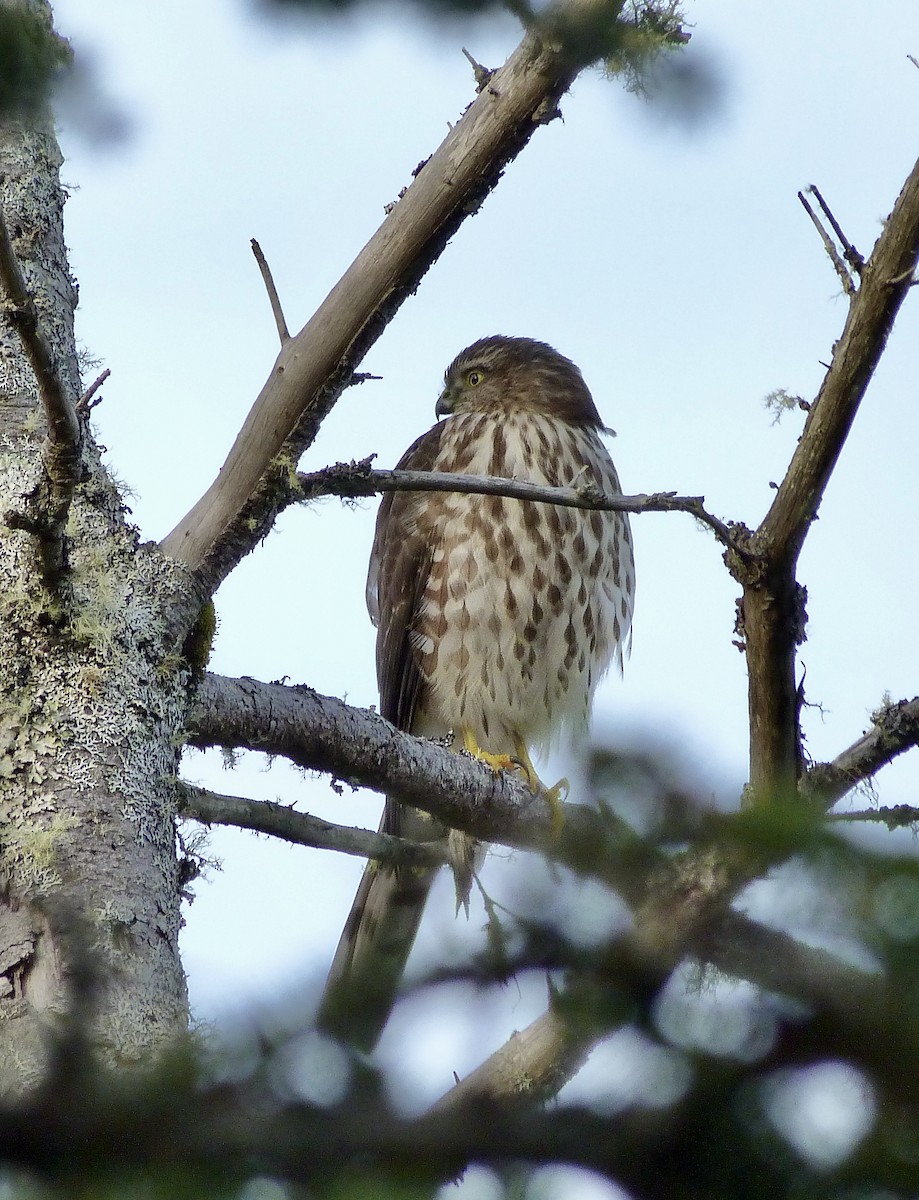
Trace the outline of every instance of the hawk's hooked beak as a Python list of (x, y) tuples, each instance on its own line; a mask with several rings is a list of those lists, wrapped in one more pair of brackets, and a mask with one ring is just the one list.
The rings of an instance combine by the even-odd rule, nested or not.
[(454, 397), (450, 389), (445, 388), (438, 399), (435, 408), (435, 415), (439, 418), (453, 414), (454, 407)]

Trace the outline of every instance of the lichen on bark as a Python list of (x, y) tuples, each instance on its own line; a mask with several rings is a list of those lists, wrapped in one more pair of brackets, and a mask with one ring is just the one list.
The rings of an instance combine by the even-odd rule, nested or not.
[[(75, 959), (89, 965), (96, 978), (90, 1036), (102, 1061), (112, 1066), (148, 1062), (187, 1027), (187, 996), (178, 954), (180, 883), (174, 829), (178, 759), (186, 717), (190, 675), (180, 643), (199, 604), (188, 571), (139, 539), (89, 432), (64, 534), (65, 574), (53, 587), (43, 576), (34, 534), (17, 519), (37, 504), (45, 469), (42, 452), (46, 426), (35, 377), (11, 322), (0, 321), (0, 1094), (20, 1092), (40, 1079), (48, 1050), (48, 1034), (72, 1005)], [(76, 289), (69, 274), (63, 240), (59, 153), (50, 128), (9, 122), (0, 131), (0, 200), (10, 236), (65, 392), (75, 405), (81, 387), (73, 334)]]

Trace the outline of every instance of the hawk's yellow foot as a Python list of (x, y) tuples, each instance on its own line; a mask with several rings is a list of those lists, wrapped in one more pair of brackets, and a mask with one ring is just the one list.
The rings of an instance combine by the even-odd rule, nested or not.
[(541, 781), (534, 768), (526, 745), (519, 735), (514, 736), (516, 756), (514, 762), (525, 775), (529, 786), (534, 793), (543, 797), (549, 806), (551, 818), (551, 830), (553, 837), (559, 837), (564, 821), (563, 803), (569, 793), (569, 783), (565, 777), (548, 789)]

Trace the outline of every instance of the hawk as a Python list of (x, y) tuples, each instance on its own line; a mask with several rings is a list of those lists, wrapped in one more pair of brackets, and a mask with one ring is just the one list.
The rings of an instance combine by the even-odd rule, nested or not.
[[(590, 511), (499, 497), (458, 493), (404, 492), (386, 494), (379, 511), (367, 582), (367, 607), (378, 630), (376, 659), (381, 714), (402, 730), (426, 737), (447, 737), (497, 767), (520, 766), (534, 790), (541, 788), (528, 754), (586, 726), (594, 689), (614, 660), (620, 665), (632, 618), (635, 572), (628, 518), (624, 513)], [(397, 468), (507, 477), (552, 486), (591, 485), (606, 493), (620, 493), (618, 476), (601, 438), (605, 428), (578, 367), (547, 344), (526, 338), (493, 336), (480, 339), (459, 354), (447, 369), (435, 415), (446, 418), (416, 440), (399, 461)], [(317, 1021), (323, 1030), (369, 1050), (383, 1031), (435, 872), (370, 864), (366, 869), (331, 968)], [(444, 836), (444, 830), (427, 816), (387, 798), (380, 830), (420, 841)], [(472, 879), (472, 838), (453, 833), (451, 841), (460, 898)], [(558, 788), (546, 793), (557, 804)]]

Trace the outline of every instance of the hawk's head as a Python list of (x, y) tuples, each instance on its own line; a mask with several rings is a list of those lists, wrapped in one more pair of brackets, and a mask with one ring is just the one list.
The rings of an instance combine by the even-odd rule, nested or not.
[(495, 335), (478, 340), (460, 353), (446, 370), (443, 390), (436, 404), (437, 416), (476, 412), (500, 412), (515, 409), (541, 413), (573, 425), (603, 428), (603, 424), (589, 391), (577, 366), (546, 343), (526, 338), (517, 338)]

